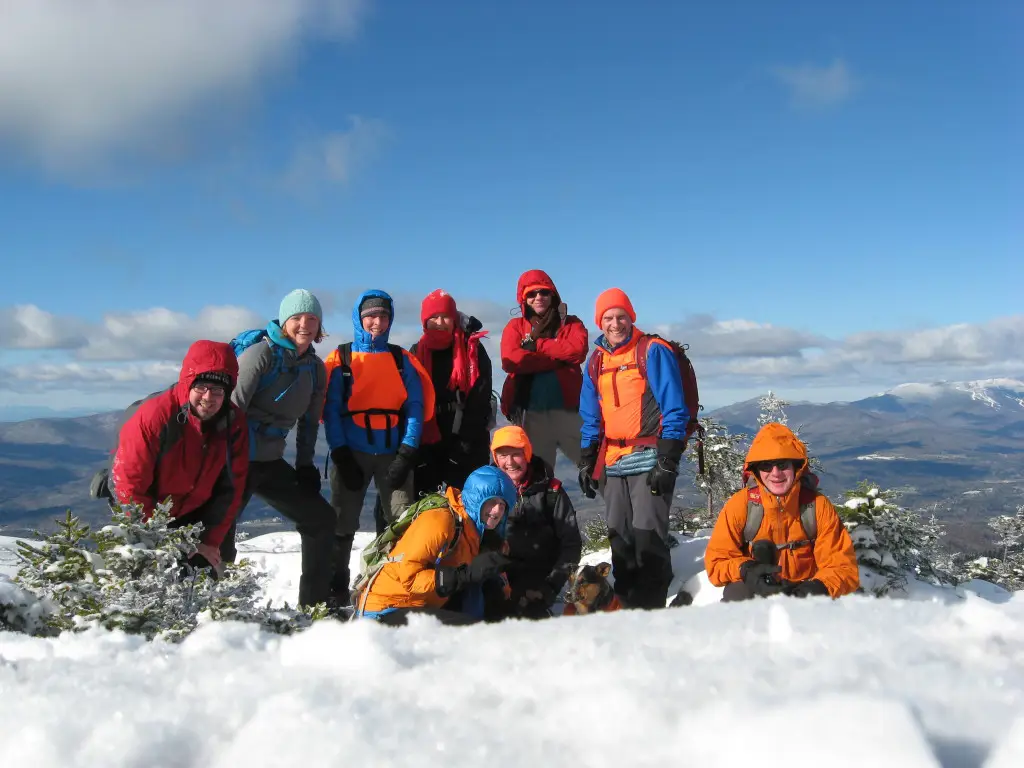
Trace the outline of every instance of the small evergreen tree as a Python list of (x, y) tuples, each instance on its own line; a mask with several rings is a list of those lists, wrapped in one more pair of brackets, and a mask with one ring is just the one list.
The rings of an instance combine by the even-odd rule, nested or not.
[(759, 403), (760, 413), (758, 417), (758, 424), (759, 428), (764, 426), (769, 423), (776, 423), (788, 425), (788, 419), (785, 410), (789, 403), (775, 395), (770, 389), (767, 394), (759, 399)]
[(1024, 589), (1024, 505), (1018, 507), (1014, 515), (1002, 515), (990, 519), (987, 525), (999, 535), (997, 545), (1002, 554), (1000, 558), (987, 558), (986, 566), (996, 575), (995, 579), (987, 579), (1011, 591)]
[(897, 502), (901, 494), (894, 490), (882, 490), (864, 481), (855, 490), (846, 492), (844, 504), (839, 507), (838, 511), (853, 540), (860, 571), (861, 589), (882, 596), (896, 589), (905, 589), (908, 571), (923, 580), (935, 583), (949, 583), (952, 579), (939, 565), (942, 558), (941, 541), (945, 534), (942, 526), (932, 514), (926, 519), (916, 513), (901, 507)]
[[(704, 429), (704, 473), (695, 472), (694, 484), (707, 498), (706, 510), (692, 510), (700, 515), (698, 520), (688, 520), (684, 530), (694, 530), (713, 527), (719, 510), (726, 500), (743, 486), (742, 471), (745, 458), (745, 445), (750, 437), (743, 433), (731, 434), (726, 426), (710, 417), (699, 419)], [(688, 459), (695, 464), (699, 460), (695, 452), (691, 452)]]
[(584, 554), (590, 553), (606, 549), (610, 546), (607, 526), (602, 518), (593, 518), (585, 522), (582, 532), (583, 544), (582, 550)]
[(46, 616), (44, 630), (36, 634), (83, 629), (94, 625), (172, 641), (181, 640), (205, 620), (235, 620), (259, 623), (268, 630), (286, 633), (309, 626), (310, 622), (326, 614), (324, 605), (308, 612), (260, 607), (257, 602), (262, 592), (259, 575), (248, 560), (227, 567), (219, 580), (206, 569), (194, 569), (186, 563), (199, 541), (201, 526), (170, 527), (170, 502), (158, 504), (153, 514), (144, 521), (139, 506), (113, 507), (112, 523), (94, 534), (69, 511), (56, 532), (37, 545), (19, 542), (19, 554), (24, 564), (15, 580), (36, 599), (55, 606)]

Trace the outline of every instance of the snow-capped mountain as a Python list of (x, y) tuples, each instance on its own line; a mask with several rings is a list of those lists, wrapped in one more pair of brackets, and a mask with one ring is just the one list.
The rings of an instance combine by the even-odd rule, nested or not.
[(969, 412), (985, 409), (1010, 411), (1010, 415), (1024, 417), (1024, 382), (1015, 379), (995, 378), (991, 379), (957, 382), (911, 383), (902, 384), (876, 396), (857, 401), (855, 404), (863, 408), (885, 410), (902, 409), (907, 411), (924, 409), (933, 410), (937, 407), (959, 409)]

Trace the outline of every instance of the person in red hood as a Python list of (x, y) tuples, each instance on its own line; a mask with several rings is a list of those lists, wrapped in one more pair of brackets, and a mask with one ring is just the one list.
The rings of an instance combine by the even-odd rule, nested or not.
[(568, 314), (552, 279), (542, 270), (529, 270), (520, 276), (517, 288), (517, 300), (523, 316), (511, 319), (503, 331), (501, 343), (502, 368), (508, 374), (502, 391), (501, 411), (509, 421), (524, 428), (537, 455), (554, 467), (557, 447), (575, 464), (579, 465), (581, 456), (579, 403), (582, 380), (581, 366), (586, 358), (589, 344), (587, 328), (579, 318)]
[(229, 400), (238, 378), (238, 361), (229, 344), (200, 340), (191, 345), (184, 359), (177, 384), (143, 401), (121, 428), (111, 472), (114, 497), (120, 504), (139, 504), (147, 518), (158, 503), (170, 497), (175, 526), (200, 523), (204, 526), (198, 551), (191, 561), (194, 566), (221, 568), (219, 548), (240, 507), (245, 488), (249, 462), (248, 430), (244, 413)]

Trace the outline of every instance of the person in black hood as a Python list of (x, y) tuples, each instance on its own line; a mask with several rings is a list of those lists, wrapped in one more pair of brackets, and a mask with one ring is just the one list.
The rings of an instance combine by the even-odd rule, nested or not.
[(576, 568), (581, 556), (582, 542), (574, 508), (560, 481), (554, 477), (552, 467), (538, 456), (533, 455), (530, 441), (522, 427), (510, 426), (496, 431), (490, 446), (495, 464), (508, 475), (517, 486), (520, 500), (510, 514), (506, 533), (507, 555), (512, 562), (505, 570), (511, 593), (506, 610), (507, 615), (528, 618), (543, 618), (551, 615), (551, 609), (571, 572)]

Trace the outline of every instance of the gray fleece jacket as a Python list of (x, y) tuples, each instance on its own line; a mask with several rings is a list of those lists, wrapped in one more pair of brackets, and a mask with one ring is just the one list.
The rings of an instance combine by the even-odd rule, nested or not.
[[(240, 357), (238, 382), (232, 393), (232, 401), (246, 413), (250, 434), (250, 461), (270, 461), (283, 458), (287, 434), (296, 427), (296, 467), (313, 464), (326, 386), (325, 364), (317, 356), (312, 346), (299, 358), (293, 349), (273, 344), (269, 336), (247, 348)], [(283, 357), (282, 371), (260, 390), (259, 381), (274, 368), (275, 348)], [(314, 365), (295, 368), (309, 361), (311, 356)]]

